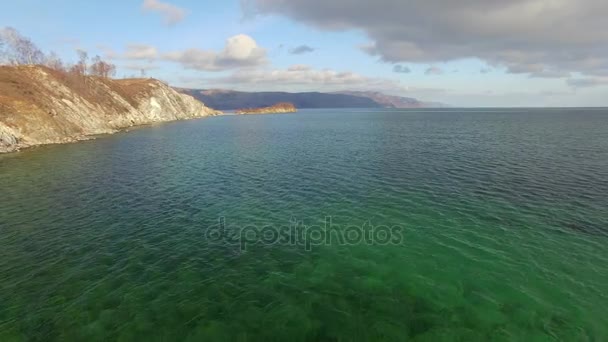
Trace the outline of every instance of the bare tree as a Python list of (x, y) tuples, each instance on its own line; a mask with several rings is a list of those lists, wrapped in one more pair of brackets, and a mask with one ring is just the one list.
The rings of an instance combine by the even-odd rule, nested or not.
[(86, 86), (88, 82), (85, 76), (89, 73), (92, 75), (105, 78), (113, 77), (116, 73), (116, 66), (111, 63), (103, 61), (100, 56), (95, 56), (92, 60), (92, 64), (88, 66), (89, 57), (87, 52), (80, 49), (76, 50), (78, 57), (77, 63), (73, 64), (65, 64), (54, 51), (46, 55), (28, 38), (23, 36), (16, 30), (10, 27), (0, 29), (0, 64), (20, 65), (29, 64), (44, 65), (52, 69), (62, 72), (62, 77), (79, 86)]
[(46, 56), (44, 64), (48, 67), (55, 70), (64, 72), (66, 69), (64, 65), (62, 60), (59, 57), (54, 51), (52, 51)]
[(18, 34), (16, 30), (10, 27), (6, 27), (1, 29), (0, 30), (0, 64), (15, 64), (15, 47), (16, 37)]
[(14, 65), (24, 65), (43, 64), (45, 57), (43, 52), (28, 38), (23, 36), (15, 29), (11, 27), (7, 27), (0, 30), (0, 41), (2, 41), (2, 52), (0, 55), (0, 61)]
[(92, 64), (89, 68), (89, 73), (92, 75), (101, 77), (105, 78), (109, 78), (115, 76), (116, 72), (116, 65), (103, 61), (100, 56), (96, 55), (92, 60)]
[(108, 66), (108, 67), (105, 73), (105, 77), (107, 78), (111, 78), (115, 77), (116, 73), (117, 73), (116, 66), (113, 64), (110, 63), (106, 65)]
[(6, 55), (5, 48), (6, 44), (4, 41), (3, 35), (1, 33), (0, 36), (0, 65), (4, 64), (5, 62), (5, 53)]
[(81, 70), (81, 69), (78, 64), (73, 64), (68, 68), (68, 72), (75, 75), (80, 76), (82, 75)]
[(103, 72), (102, 69), (103, 69), (102, 65), (103, 61), (102, 62), (100, 55), (95, 55), (97, 56), (93, 57), (91, 63), (92, 63), (89, 67), (89, 74), (95, 76), (102, 76)]
[(75, 74), (79, 76), (85, 76), (87, 72), (87, 68), (88, 54), (86, 51), (78, 49), (76, 51), (78, 55), (78, 62), (74, 65), (71, 67), (70, 72)]
[(25, 38), (18, 42), (17, 48), (18, 56), (20, 64), (29, 64), (27, 65), (42, 64), (44, 61), (44, 53), (32, 42), (29, 39)]

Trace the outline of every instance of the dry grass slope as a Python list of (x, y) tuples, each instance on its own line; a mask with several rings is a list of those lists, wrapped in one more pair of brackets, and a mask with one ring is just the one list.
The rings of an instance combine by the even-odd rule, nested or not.
[(41, 66), (0, 66), (0, 152), (9, 152), (20, 148), (43, 144), (68, 142), (84, 139), (91, 135), (111, 133), (129, 126), (215, 115), (221, 113), (207, 107), (190, 96), (178, 93), (160, 81), (152, 79), (135, 79), (115, 80), (93, 76), (81, 76), (58, 71)]

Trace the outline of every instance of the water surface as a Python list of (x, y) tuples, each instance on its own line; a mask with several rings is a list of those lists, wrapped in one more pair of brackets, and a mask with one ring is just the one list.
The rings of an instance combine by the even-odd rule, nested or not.
[[(0, 157), (0, 341), (41, 340), (390, 340), (449, 341), (454, 340), (599, 341), (608, 339), (608, 110), (567, 109), (455, 110), (318, 110), (289, 115), (229, 116), (171, 123), (74, 144), (42, 147)], [(222, 217), (232, 237), (243, 227), (288, 227), (293, 220), (308, 225), (323, 225), (327, 216), (339, 232), (352, 227), (400, 227), (399, 243), (361, 243), (309, 246), (286, 243), (249, 244), (244, 252), (233, 240), (217, 240), (211, 232)]]

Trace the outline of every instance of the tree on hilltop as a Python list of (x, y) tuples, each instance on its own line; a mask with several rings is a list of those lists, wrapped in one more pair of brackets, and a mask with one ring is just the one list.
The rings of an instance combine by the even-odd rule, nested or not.
[(22, 35), (15, 29), (11, 27), (6, 27), (0, 30), (0, 63), (12, 65), (30, 65), (43, 64), (45, 57), (44, 53), (28, 38)]
[(89, 68), (89, 74), (92, 75), (101, 77), (105, 78), (109, 78), (115, 76), (116, 72), (116, 68), (114, 64), (108, 63), (102, 60), (100, 56), (96, 55), (92, 60), (92, 64)]
[(88, 74), (101, 77), (108, 78), (115, 76), (116, 72), (116, 67), (114, 64), (104, 61), (98, 56), (93, 57), (91, 66), (87, 65), (89, 60), (88, 53), (84, 50), (80, 49), (76, 50), (78, 56), (78, 60), (76, 64), (66, 66), (59, 56), (55, 52), (51, 52), (47, 55), (28, 38), (22, 35), (15, 29), (11, 27), (0, 28), (0, 65), (42, 65), (66, 74), (72, 75), (78, 78), (86, 76)]

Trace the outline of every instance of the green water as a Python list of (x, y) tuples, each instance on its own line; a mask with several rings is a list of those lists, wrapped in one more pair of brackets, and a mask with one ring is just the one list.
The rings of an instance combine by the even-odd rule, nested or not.
[[(608, 341), (608, 110), (566, 109), (562, 110), (306, 111), (293, 115), (228, 116), (166, 124), (76, 144), (46, 146), (0, 157), (0, 341), (135, 341), (288, 341), (414, 340), (419, 341)], [(324, 244), (291, 243), (290, 222), (321, 227), (329, 216), (334, 234), (356, 227), (389, 226), (394, 241), (330, 241)], [(262, 227), (272, 227), (290, 239), (268, 240), (238, 239), (243, 229), (260, 233)], [(225, 221), (222, 238), (218, 234), (220, 219)]]

